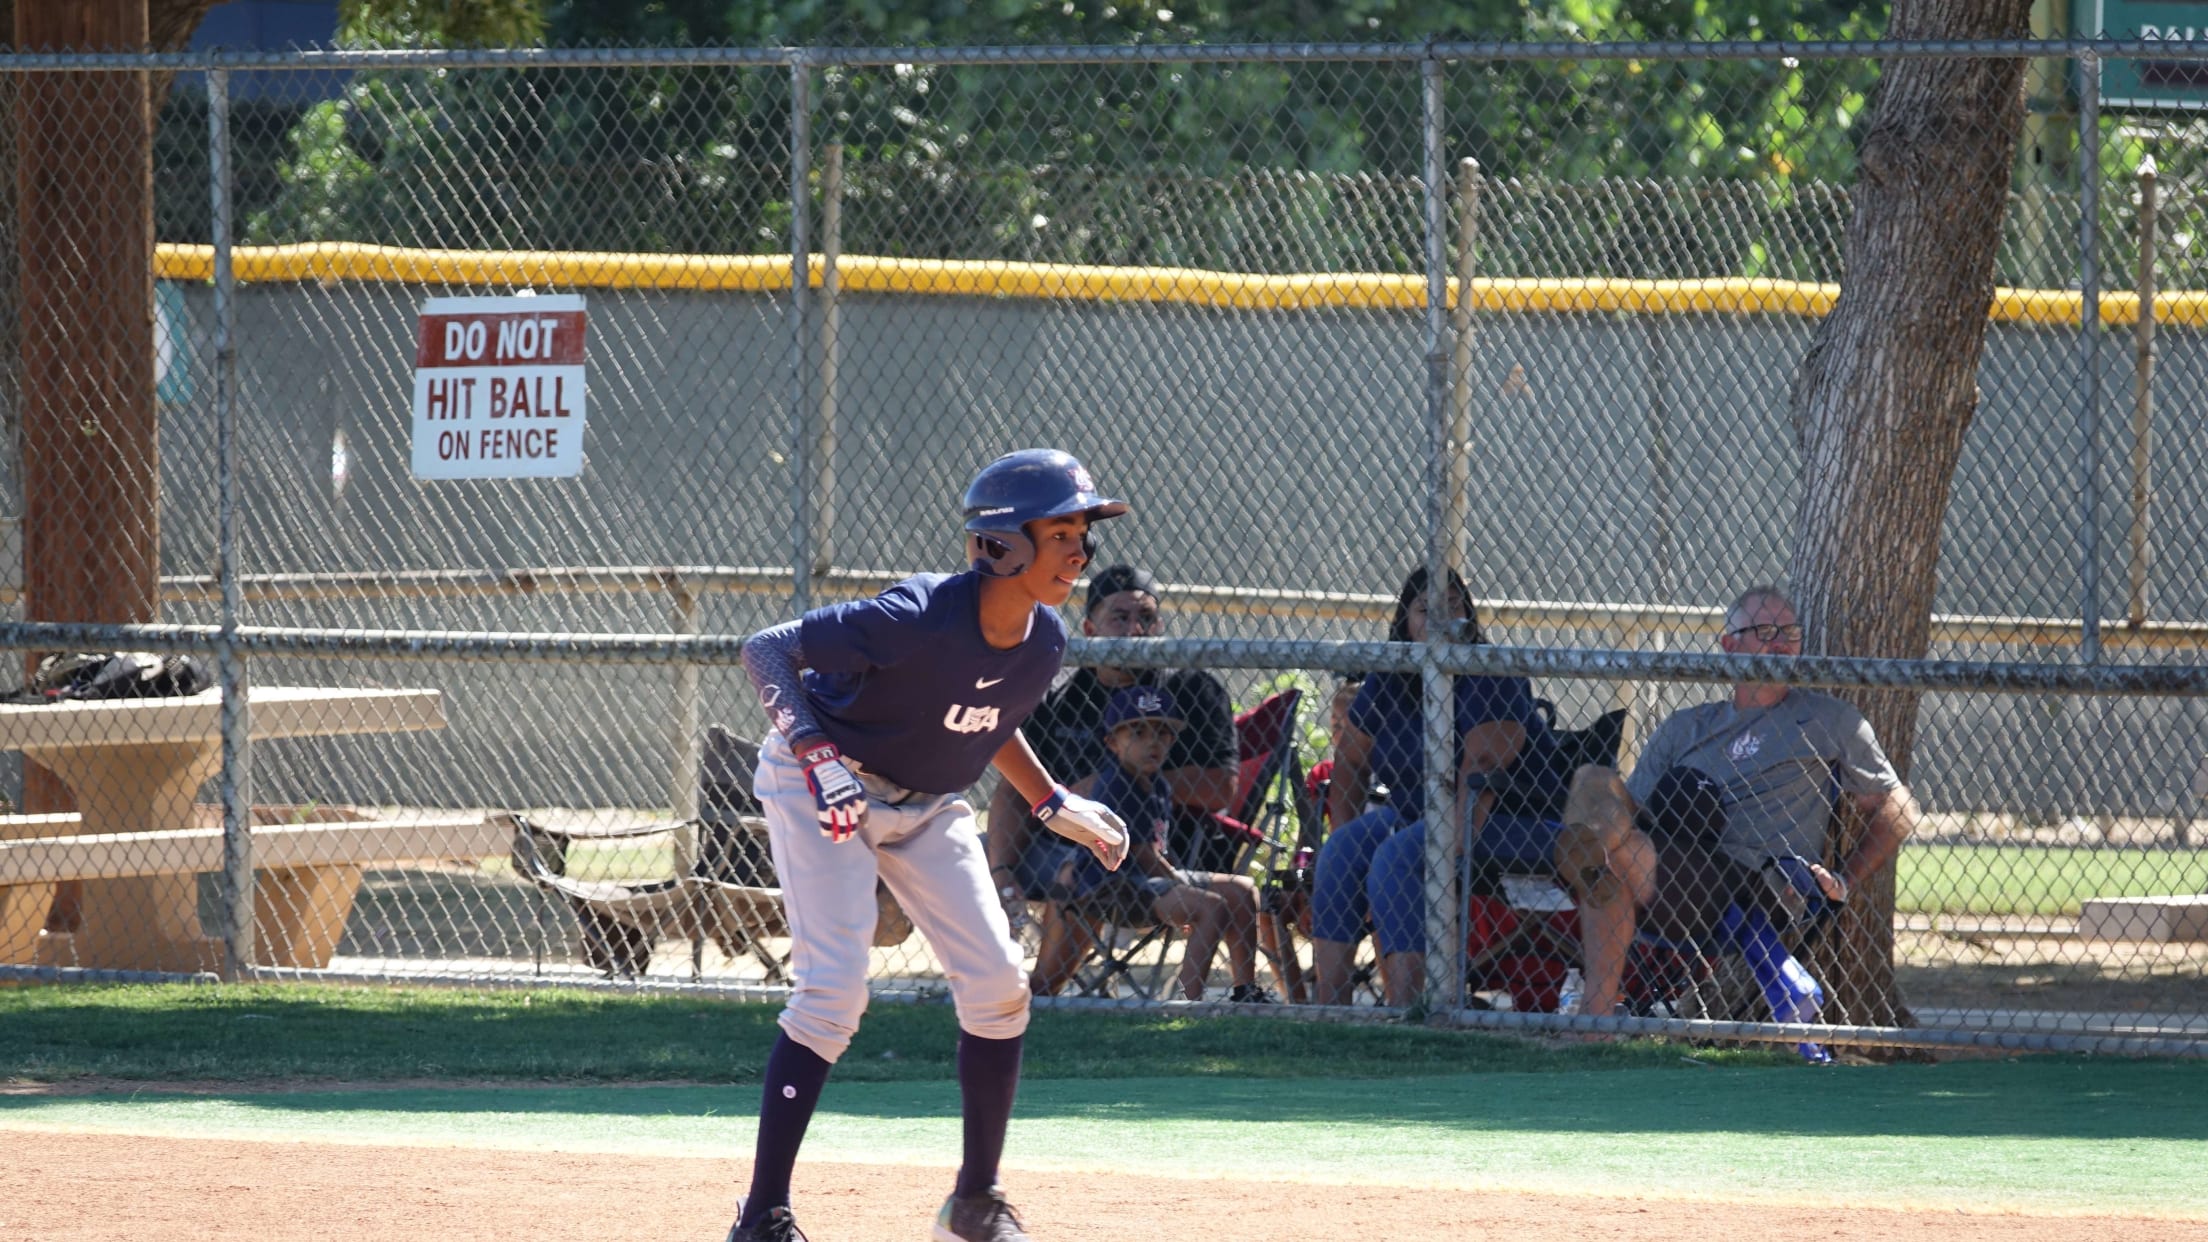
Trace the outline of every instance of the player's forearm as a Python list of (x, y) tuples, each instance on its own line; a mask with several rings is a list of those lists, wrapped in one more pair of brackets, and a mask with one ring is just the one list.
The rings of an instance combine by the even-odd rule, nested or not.
[(799, 622), (791, 621), (759, 631), (745, 641), (740, 655), (772, 726), (790, 741), (822, 732), (806, 705), (801, 676), (803, 665)]
[(1015, 868), (1025, 845), (1029, 803), (1021, 801), (1021, 796), (1008, 780), (1000, 779), (991, 797), (988, 810), (987, 859), (992, 871)]
[(992, 764), (998, 772), (1032, 807), (1050, 796), (1057, 782), (1042, 766), (1023, 736), (1016, 732), (993, 757)]

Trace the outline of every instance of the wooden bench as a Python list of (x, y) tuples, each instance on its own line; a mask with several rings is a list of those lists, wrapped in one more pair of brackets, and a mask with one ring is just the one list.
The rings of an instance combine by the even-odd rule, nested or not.
[[(252, 829), (252, 855), (256, 869), (255, 926), (260, 965), (326, 968), (343, 934), (364, 869), (440, 859), (479, 859), (505, 855), (511, 838), (506, 828), (485, 816), (440, 814), (398, 819), (334, 819), (323, 822), (261, 824)], [(76, 815), (0, 817), (0, 903), (8, 903), (11, 896), (49, 893), (54, 882), (195, 874), (222, 869), (224, 835), (218, 826), (128, 833), (81, 833)], [(12, 904), (0, 904), (0, 961), (32, 961), (44, 912), (25, 903), (20, 911)], [(349, 814), (340, 808), (320, 808), (322, 817)]]
[[(200, 695), (41, 704), (0, 704), (0, 748), (18, 749), (67, 783), (83, 819), (74, 825), (31, 817), (6, 830), (17, 839), (36, 835), (149, 837), (198, 828), (192, 803), (198, 790), (220, 768), (222, 696), (213, 689)], [(71, 948), (76, 964), (96, 968), (147, 971), (201, 971), (220, 968), (219, 957), (198, 923), (198, 879), (205, 855), (166, 857), (163, 850), (187, 848), (178, 843), (141, 841), (134, 849), (165, 867), (85, 879)], [(441, 694), (434, 689), (250, 686), (247, 695), (247, 729), (256, 742), (279, 738), (435, 730), (445, 725)], [(53, 881), (34, 880), (12, 886), (0, 915), (0, 963), (34, 961), (36, 928), (53, 896)], [(359, 866), (335, 861), (330, 885), (357, 886)]]
[[(53, 899), (54, 888), (49, 882), (25, 886), (0, 887), (0, 963), (31, 963)], [(77, 831), (81, 825), (80, 815), (61, 814), (0, 816), (0, 843), (27, 837), (47, 837)]]

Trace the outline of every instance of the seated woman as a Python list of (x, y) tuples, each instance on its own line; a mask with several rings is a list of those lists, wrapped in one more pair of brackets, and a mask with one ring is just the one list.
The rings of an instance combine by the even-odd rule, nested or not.
[[(1336, 827), (1322, 846), (1314, 866), (1312, 932), (1317, 1004), (1349, 1004), (1355, 948), (1370, 919), (1381, 951), (1384, 988), (1388, 1004), (1407, 1005), (1423, 987), (1424, 920), (1423, 871), (1424, 729), (1420, 681), (1416, 673), (1379, 673), (1365, 679), (1336, 743), (1327, 813)], [(1493, 797), (1484, 786), (1548, 740), (1525, 678), (1466, 676), (1455, 678), (1452, 695), (1457, 801), (1472, 832), (1484, 838)], [(1483, 642), (1466, 585), (1452, 573), (1441, 609), (1430, 617), (1425, 569), (1411, 573), (1400, 590), (1388, 637), (1393, 642), (1423, 642), (1430, 624), (1464, 624), (1468, 641)], [(1553, 836), (1553, 829), (1497, 822), (1497, 836)], [(1497, 841), (1511, 852), (1536, 852), (1539, 841)], [(1367, 809), (1367, 798), (1382, 784), (1388, 789), (1386, 804)]]
[[(1497, 796), (1510, 771), (1549, 743), (1545, 722), (1537, 714), (1527, 725), (1516, 757), (1487, 767), (1468, 736), (1465, 767), (1461, 768), (1457, 808), (1464, 827), (1467, 864), (1462, 874), (1472, 891), (1458, 897), (1469, 904), (1471, 893), (1492, 894), (1497, 872), (1552, 874), (1555, 843), (1562, 822), (1539, 815), (1498, 810)], [(1425, 825), (1417, 822), (1394, 834), (1376, 848), (1367, 876), (1367, 898), (1381, 961), (1386, 1003), (1398, 1006), (1411, 1004), (1424, 989), (1427, 941), (1425, 919)], [(1535, 801), (1552, 801), (1547, 793), (1562, 794), (1560, 789), (1536, 796)], [(1524, 682), (1513, 678), (1492, 680)]]

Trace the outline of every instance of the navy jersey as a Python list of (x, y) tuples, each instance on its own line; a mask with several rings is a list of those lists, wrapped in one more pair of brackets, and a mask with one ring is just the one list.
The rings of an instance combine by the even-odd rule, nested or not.
[(829, 740), (872, 773), (911, 790), (932, 794), (961, 792), (973, 784), (1045, 694), (1060, 668), (1068, 629), (1055, 611), (1037, 603), (1026, 640), (1011, 650), (990, 648), (979, 627), (980, 578), (971, 572), (956, 575), (916, 574), (873, 598), (823, 607), (805, 614), (799, 632), (808, 704)]
[[(1422, 817), (1424, 790), (1424, 729), (1419, 675), (1382, 673), (1366, 678), (1350, 708), (1349, 723), (1373, 739), (1369, 768), (1372, 783), (1390, 788), (1389, 805), (1397, 809), (1406, 824)], [(1455, 678), (1453, 735), (1458, 738), (1477, 725), (1501, 721), (1517, 722), (1526, 728), (1528, 750), (1542, 744), (1544, 725), (1535, 708), (1528, 679), (1518, 677), (1462, 676)], [(1461, 760), (1461, 744), (1451, 755), (1448, 771), (1453, 776)]]

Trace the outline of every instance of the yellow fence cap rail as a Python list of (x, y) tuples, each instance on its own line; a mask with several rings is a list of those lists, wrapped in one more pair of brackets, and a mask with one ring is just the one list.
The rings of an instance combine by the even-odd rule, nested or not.
[[(1419, 310), (1426, 306), (1426, 282), (1421, 276), (1371, 273), (1243, 274), (1191, 269), (920, 259), (856, 255), (839, 260), (839, 285), (848, 292), (1169, 304), (1252, 310), (1360, 309)], [(791, 288), (791, 261), (786, 255), (677, 255), (620, 253), (435, 250), (339, 242), (239, 247), (231, 252), (237, 279), (250, 283), (407, 283), (505, 287), (643, 289), (686, 291), (774, 292)], [(1476, 310), (1504, 313), (1756, 314), (1819, 317), (1830, 311), (1841, 295), (1838, 284), (1758, 278), (1643, 280), (1588, 278), (1474, 278), (1470, 287)], [(2084, 309), (2076, 290), (1996, 289), (1988, 317), (1999, 323), (2075, 326)], [(156, 248), (155, 275), (164, 279), (201, 282), (213, 279), (212, 246), (165, 243)], [(2156, 295), (2156, 320), (2178, 326), (2208, 326), (2208, 292), (2169, 291)], [(2108, 326), (2134, 323), (2140, 309), (2136, 293), (2112, 291), (2100, 296), (2099, 319)], [(816, 288), (824, 281), (824, 262), (817, 254), (810, 262), (809, 283)], [(1461, 297), (1457, 281), (1448, 282), (1451, 305)]]

